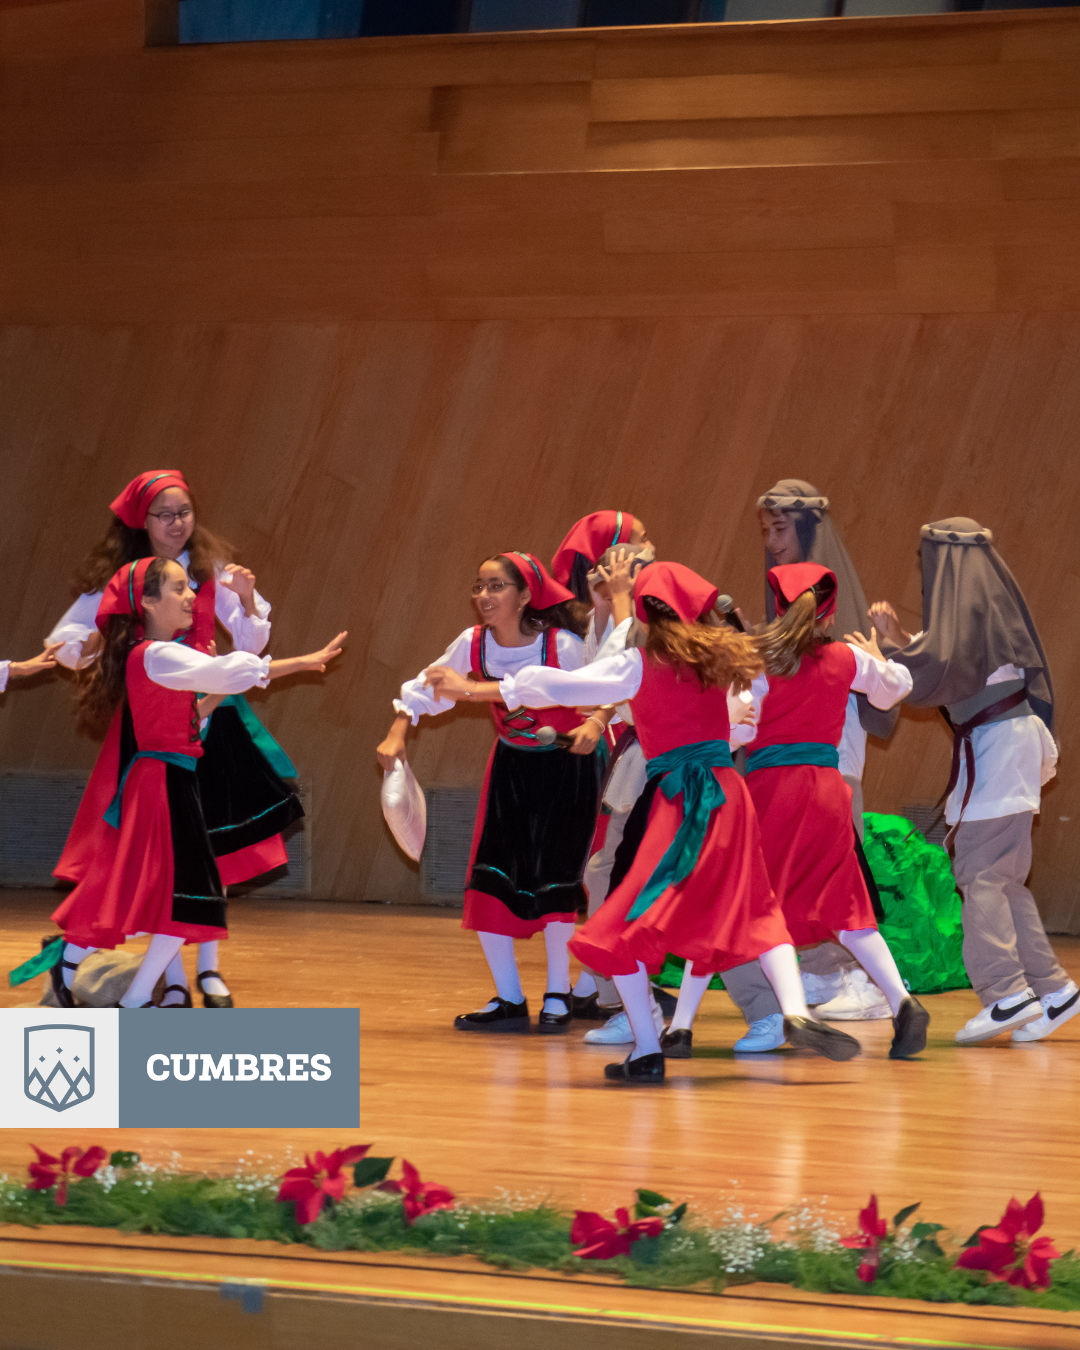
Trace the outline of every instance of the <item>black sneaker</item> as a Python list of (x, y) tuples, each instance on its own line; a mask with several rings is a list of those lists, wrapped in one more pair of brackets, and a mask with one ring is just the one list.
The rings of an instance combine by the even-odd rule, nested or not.
[(664, 1058), (681, 1059), (688, 1059), (692, 1057), (692, 1031), (688, 1029), (664, 1030), (659, 1039)]
[(491, 1002), (496, 1006), (492, 1008), (469, 1013), (455, 1017), (454, 1026), (458, 1030), (492, 1033), (528, 1033), (530, 1026), (527, 1001), (515, 1004), (496, 996)]
[(606, 1064), (604, 1072), (605, 1079), (642, 1085), (662, 1085), (665, 1077), (665, 1058), (663, 1053), (653, 1053), (617, 1063)]
[(898, 1060), (911, 1058), (925, 1050), (927, 1039), (927, 1032), (931, 1016), (914, 996), (909, 996), (903, 1001), (897, 1014), (893, 1019), (894, 1035), (888, 1058)]
[(802, 1017), (784, 1017), (784, 1028), (786, 1039), (793, 1047), (810, 1050), (838, 1062), (846, 1061), (861, 1053), (861, 1045), (855, 1038), (825, 1023)]

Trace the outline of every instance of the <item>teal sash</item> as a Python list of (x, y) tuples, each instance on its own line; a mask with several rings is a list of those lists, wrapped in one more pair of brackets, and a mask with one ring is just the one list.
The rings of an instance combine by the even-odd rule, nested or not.
[(155, 759), (194, 772), (198, 758), (190, 755), (170, 752), (138, 751), (124, 769), (113, 799), (103, 817), (106, 823), (119, 830), (122, 817), (122, 795), (127, 778), (135, 762), (141, 759)]
[[(286, 753), (260, 721), (244, 696), (240, 694), (228, 695), (220, 701), (218, 707), (231, 706), (236, 709), (253, 743), (274, 771), (282, 778), (298, 778), (298, 771)], [(203, 732), (204, 741), (209, 726)]]
[(666, 888), (680, 883), (691, 873), (698, 859), (712, 812), (725, 803), (725, 794), (712, 771), (714, 767), (733, 767), (733, 761), (727, 741), (707, 741), (684, 745), (646, 762), (646, 770), (648, 778), (663, 777), (659, 788), (670, 801), (681, 794), (683, 798), (683, 820), (674, 839), (641, 891), (626, 917), (627, 923), (641, 916)]
[(9, 972), (9, 986), (14, 987), (52, 969), (62, 958), (65, 945), (61, 935), (57, 935), (36, 955), (21, 965)]
[(807, 742), (805, 743), (775, 744), (747, 754), (747, 772), (765, 768), (781, 766), (810, 765), (839, 768), (838, 748), (827, 743)]

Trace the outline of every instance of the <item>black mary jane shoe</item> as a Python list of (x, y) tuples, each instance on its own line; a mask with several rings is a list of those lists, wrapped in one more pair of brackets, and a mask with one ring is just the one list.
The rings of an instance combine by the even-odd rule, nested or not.
[[(61, 960), (53, 965), (49, 971), (52, 990), (59, 1007), (68, 1009), (76, 1006), (72, 992), (65, 984), (63, 978), (63, 969), (78, 970), (78, 964), (69, 962), (63, 959), (63, 951), (66, 945), (61, 937)], [(54, 934), (41, 938), (42, 951), (57, 939)]]
[(784, 1017), (785, 1038), (793, 1047), (806, 1049), (838, 1062), (844, 1062), (860, 1054), (861, 1046), (858, 1040), (846, 1033), (838, 1030), (827, 1023), (804, 1017)]
[(925, 1050), (930, 1016), (928, 1012), (915, 997), (909, 996), (903, 1001), (897, 1014), (893, 1020), (894, 1034), (888, 1058), (898, 1060), (909, 1059)]
[(221, 996), (207, 993), (203, 985), (203, 979), (214, 977), (221, 980), (220, 972), (212, 970), (198, 972), (196, 983), (202, 998), (204, 1008), (215, 1009), (233, 1008), (235, 1006), (231, 994)]
[(659, 1038), (662, 1052), (665, 1058), (678, 1059), (688, 1059), (692, 1057), (692, 1031), (688, 1029), (665, 1030)]
[(663, 1085), (665, 1078), (665, 1058), (663, 1052), (657, 1052), (616, 1063), (606, 1064), (604, 1072), (605, 1079), (611, 1081), (626, 1082), (642, 1085)]
[(497, 996), (490, 1001), (496, 1006), (488, 1010), (481, 1010), (457, 1016), (453, 1025), (457, 1030), (488, 1033), (529, 1033), (530, 1027), (527, 1000), (515, 1004)]
[(600, 1005), (598, 992), (594, 991), (591, 995), (584, 996), (570, 995), (571, 1003), (571, 1014), (573, 1019), (597, 1022), (605, 1022), (613, 1015), (621, 1011), (621, 1004), (611, 1008)]
[[(184, 1008), (191, 1009), (193, 1005), (189, 988), (186, 986), (168, 985), (162, 993), (162, 1000), (157, 1006), (163, 1009)], [(172, 992), (179, 992), (183, 994), (184, 1001), (180, 1003), (167, 1003), (163, 1000)]]
[(566, 992), (545, 991), (544, 1000), (555, 999), (562, 1001), (567, 1010), (563, 1013), (557, 1014), (548, 1012), (542, 1008), (538, 1018), (538, 1033), (543, 1034), (564, 1034), (568, 1032), (573, 1014), (573, 994)]

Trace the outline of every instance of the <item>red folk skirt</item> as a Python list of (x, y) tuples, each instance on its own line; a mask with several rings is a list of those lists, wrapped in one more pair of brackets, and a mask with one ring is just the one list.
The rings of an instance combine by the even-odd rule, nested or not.
[(877, 928), (873, 907), (855, 852), (850, 788), (835, 768), (811, 765), (787, 765), (755, 770), (747, 774), (746, 783), (760, 822), (762, 847), (769, 875), (795, 945), (806, 946), (833, 939), (839, 931)]
[(693, 962), (696, 974), (716, 973), (753, 960), (774, 947), (792, 941), (773, 893), (762, 852), (758, 823), (742, 777), (732, 768), (712, 769), (725, 794), (725, 804), (712, 813), (700, 854), (692, 873), (677, 886), (667, 888), (640, 917), (627, 923), (626, 918), (638, 895), (676, 835), (684, 816), (681, 797), (669, 802), (661, 790), (656, 793), (642, 840), (626, 876), (570, 942), (571, 953), (590, 969), (607, 978), (634, 973), (640, 960), (652, 974), (661, 971), (668, 952)]

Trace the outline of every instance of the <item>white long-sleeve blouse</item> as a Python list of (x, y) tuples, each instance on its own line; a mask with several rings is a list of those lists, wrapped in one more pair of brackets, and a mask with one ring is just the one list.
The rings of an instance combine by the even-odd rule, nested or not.
[(265, 688), (269, 682), (270, 656), (261, 657), (250, 652), (236, 651), (220, 656), (212, 657), (175, 641), (153, 641), (144, 652), (144, 669), (151, 680), (167, 689), (225, 695), (242, 693), (254, 687)]

